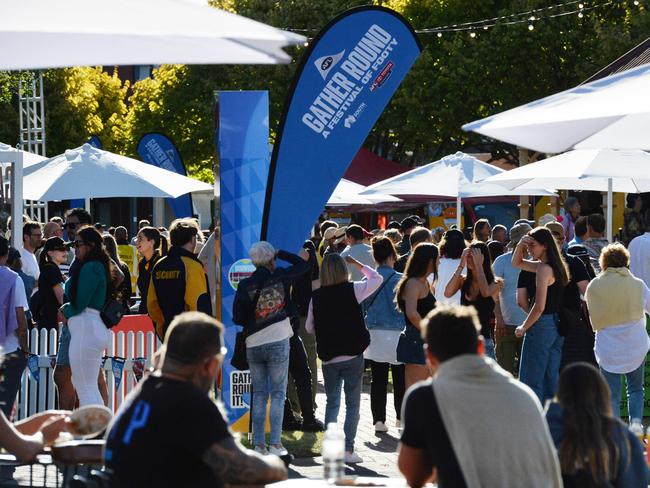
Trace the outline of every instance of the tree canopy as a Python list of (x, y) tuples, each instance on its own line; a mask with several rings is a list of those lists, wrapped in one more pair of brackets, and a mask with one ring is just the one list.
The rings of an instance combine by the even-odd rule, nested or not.
[[(588, 12), (582, 17), (573, 14), (551, 19), (533, 21), (533, 31), (526, 25), (496, 25), (471, 37), (468, 32), (444, 33), (440, 38), (434, 33), (419, 34), (423, 47), (423, 53), (403, 82), (364, 144), (378, 154), (408, 165), (417, 165), (459, 150), (479, 150), (517, 160), (512, 147), (461, 130), (463, 124), (565, 89), (575, 86), (643, 40), (650, 31), (650, 18), (644, 5), (620, 0), (607, 3)], [(273, 142), (289, 84), (305, 48), (298, 46), (286, 49), (294, 61), (287, 66), (163, 66), (155, 70), (152, 77), (135, 83), (132, 88), (98, 68), (80, 68), (47, 71), (46, 78), (48, 153), (52, 155), (83, 143), (92, 133), (100, 136), (106, 148), (134, 156), (138, 140), (146, 132), (157, 131), (165, 133), (176, 143), (192, 176), (211, 182), (214, 157), (214, 99), (217, 90), (269, 90), (271, 138)], [(403, 14), (416, 30), (438, 26), (479, 20), (548, 6), (557, 2), (531, 0), (375, 0)], [(336, 15), (365, 1), (344, 1), (290, 0), (279, 2), (260, 0), (210, 0), (211, 4), (278, 27), (292, 29), (311, 37)], [(15, 103), (8, 103), (16, 78), (7, 78), (0, 75), (0, 141), (13, 142), (11, 135), (18, 127), (9, 121), (15, 112)]]

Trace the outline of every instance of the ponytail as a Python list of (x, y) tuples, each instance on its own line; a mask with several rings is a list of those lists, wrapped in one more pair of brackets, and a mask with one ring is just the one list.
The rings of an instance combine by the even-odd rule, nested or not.
[(139, 233), (141, 233), (148, 239), (154, 241), (154, 251), (158, 253), (160, 257), (164, 256), (167, 254), (169, 246), (167, 239), (157, 228), (147, 226), (140, 229)]

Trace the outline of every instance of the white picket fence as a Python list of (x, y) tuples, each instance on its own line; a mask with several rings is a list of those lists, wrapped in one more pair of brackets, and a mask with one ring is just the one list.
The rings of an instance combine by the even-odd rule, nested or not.
[[(38, 382), (33, 377), (28, 368), (24, 371), (17, 401), (17, 409), (14, 417), (18, 420), (48, 409), (55, 408), (56, 390), (53, 378), (53, 362), (51, 358), (56, 356), (58, 345), (58, 334), (56, 330), (40, 330), (32, 329), (29, 334), (30, 353), (38, 355), (39, 376)], [(155, 351), (159, 347), (160, 343), (153, 332), (119, 332), (115, 333), (111, 332), (112, 340), (110, 346), (105, 352), (105, 356), (112, 357), (124, 358), (125, 362), (121, 382), (117, 389), (111, 360), (107, 360), (104, 365), (108, 390), (109, 406), (114, 412), (119, 407), (128, 393), (133, 389), (137, 382), (133, 369), (133, 358), (146, 358), (145, 370), (151, 366), (151, 360)]]

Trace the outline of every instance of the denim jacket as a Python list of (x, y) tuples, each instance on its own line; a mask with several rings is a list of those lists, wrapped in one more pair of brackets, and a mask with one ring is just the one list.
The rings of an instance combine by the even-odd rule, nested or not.
[(395, 288), (402, 276), (402, 273), (396, 272), (390, 267), (381, 265), (377, 268), (377, 272), (383, 277), (384, 281), (380, 288), (366, 299), (362, 304), (363, 309), (366, 314), (365, 319), (366, 327), (370, 330), (402, 330), (404, 327), (404, 315), (397, 309), (395, 301)]

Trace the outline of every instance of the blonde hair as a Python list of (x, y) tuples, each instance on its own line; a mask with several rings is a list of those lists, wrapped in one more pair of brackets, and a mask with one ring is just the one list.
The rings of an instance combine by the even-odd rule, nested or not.
[(320, 275), (320, 282), (322, 287), (335, 285), (349, 281), (349, 273), (344, 259), (338, 254), (329, 254), (324, 257), (322, 264)]
[(603, 248), (599, 258), (599, 262), (602, 270), (609, 268), (618, 268), (629, 267), (630, 259), (629, 251), (620, 243), (612, 243)]

